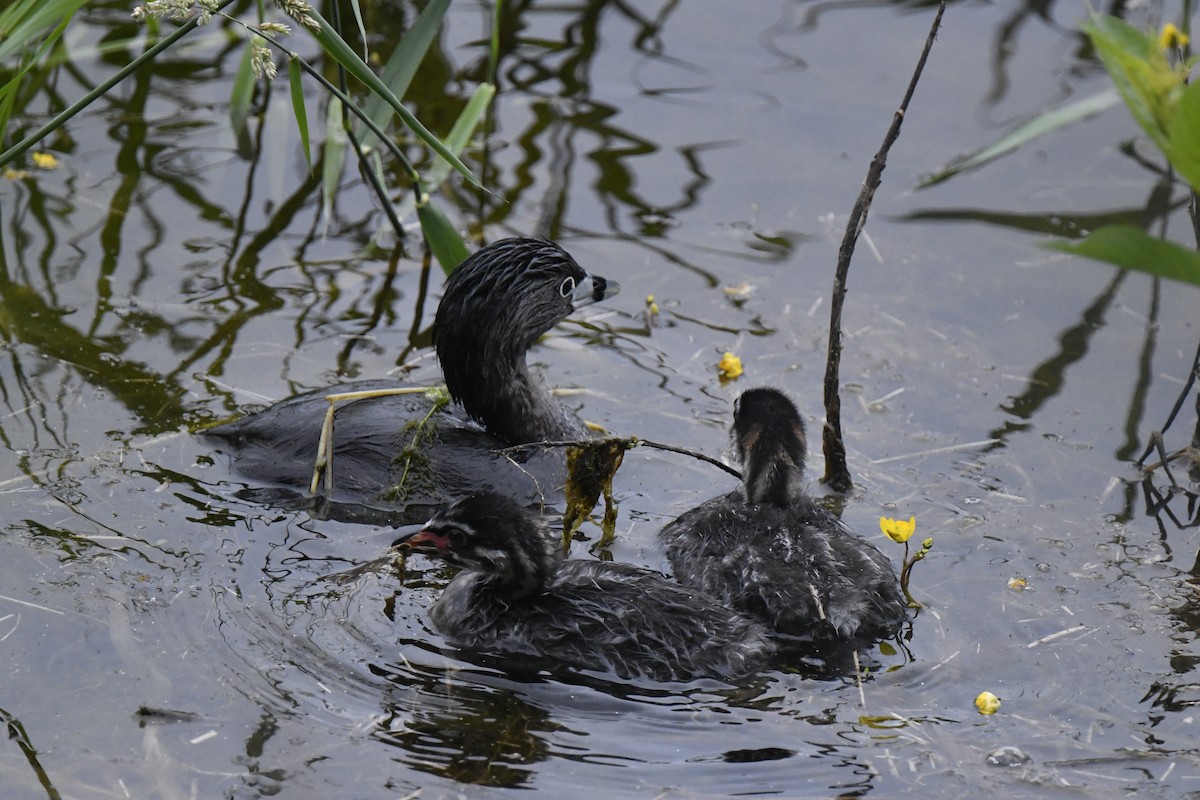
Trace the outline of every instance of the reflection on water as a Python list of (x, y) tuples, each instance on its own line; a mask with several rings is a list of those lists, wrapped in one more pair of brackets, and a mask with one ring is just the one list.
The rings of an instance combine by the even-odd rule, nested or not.
[[(860, 488), (846, 500), (845, 520), (867, 534), (881, 516), (915, 515), (937, 544), (913, 578), (923, 609), (896, 650), (866, 652), (864, 681), (780, 667), (739, 685), (624, 682), (610, 676), (494, 663), (448, 649), (425, 620), (448, 572), (384, 560), (397, 531), (239, 499), (243, 487), (187, 428), (342, 378), (387, 377), (423, 385), (439, 379), (429, 349), (430, 315), (441, 289), (416, 240), (390, 241), (358, 173), (346, 171), (333, 204), (323, 211), (320, 170), (304, 166), (284, 87), (259, 96), (249, 142), (234, 141), (225, 109), (241, 53), (217, 20), (47, 141), (61, 167), (0, 183), (0, 441), (12, 453), (0, 484), (0, 645), (6, 665), (0, 781), (14, 797), (496, 796), (509, 790), (637, 796), (973, 794), (983, 784), (1013, 796), (1200, 792), (1195, 726), (1197, 479), (1186, 458), (1143, 477), (1130, 464), (1160, 426), (1167, 455), (1197, 443), (1196, 389), (1184, 386), (1196, 349), (1195, 290), (1046, 255), (1034, 239), (1075, 235), (1116, 219), (1182, 231), (1185, 197), (1130, 145), (1136, 127), (1115, 108), (974, 172), (911, 195), (919, 176), (997, 136), (991, 120), (1023, 119), (1063, 97), (1095, 93), (1104, 83), (1076, 31), (1082, 3), (951, 6), (867, 227), (879, 260), (862, 255), (851, 269), (845, 356), (848, 447)], [(835, 229), (886, 127), (928, 26), (926, 4), (778, 3), (503, 5), (499, 90), (488, 132), (466, 154), (490, 191), (448, 187), (456, 224), (480, 241), (517, 233), (554, 236), (583, 263), (629, 288), (605, 314), (553, 330), (532, 353), (534, 367), (568, 388), (584, 416), (619, 431), (720, 455), (734, 395), (746, 385), (781, 385), (816, 425)], [(607, 553), (574, 552), (661, 568), (654, 532), (674, 514), (732, 485), (717, 469), (633, 450), (618, 476), (619, 536)], [(455, 5), (409, 99), (434, 130), (445, 131), (486, 69), (491, 9)], [(96, 3), (24, 127), (38, 123), (147, 46), (122, 4)], [(365, 23), (381, 56), (416, 14), (410, 3), (364, 4)], [(713, 367), (727, 349), (741, 356), (748, 375), (722, 388)], [(977, 715), (971, 700), (986, 688), (1004, 701), (994, 718)], [(999, 768), (986, 757), (1017, 748), (1030, 761)], [(311, 95), (308, 116), (321, 136), (324, 100)], [(649, 325), (647, 294), (661, 311)]]

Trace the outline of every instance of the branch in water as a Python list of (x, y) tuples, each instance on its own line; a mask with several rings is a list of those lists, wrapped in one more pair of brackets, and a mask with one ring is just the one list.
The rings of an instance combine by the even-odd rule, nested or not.
[(881, 148), (872, 161), (858, 197), (848, 219), (845, 234), (840, 247), (832, 295), (830, 328), (824, 388), (826, 420), (823, 430), (823, 444), (826, 466), (826, 472), (822, 480), (838, 491), (844, 492), (852, 488), (853, 482), (848, 469), (840, 419), (840, 394), (841, 318), (849, 266), (858, 237), (865, 225), (868, 212), (875, 193), (880, 184), (888, 153), (897, 138), (907, 109), (936, 36), (945, 7), (945, 0), (942, 0), (904, 98), (894, 117)]
[(503, 454), (522, 451), (532, 448), (545, 448), (584, 447), (595, 446), (598, 442), (613, 441), (623, 442), (627, 449), (631, 449), (641, 446), (682, 454), (710, 464), (723, 470), (741, 481), (742, 475), (740, 471), (704, 454), (684, 448), (660, 443), (635, 437), (611, 437), (607, 439), (593, 439), (554, 441), (545, 441), (518, 445), (502, 449), (496, 452)]

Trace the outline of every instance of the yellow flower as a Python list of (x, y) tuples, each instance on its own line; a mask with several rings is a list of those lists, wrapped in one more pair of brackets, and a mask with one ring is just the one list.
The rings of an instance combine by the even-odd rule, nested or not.
[(725, 381), (736, 379), (743, 374), (743, 368), (740, 358), (731, 352), (726, 352), (719, 362), (717, 366), (721, 379)]
[(42, 169), (50, 170), (55, 169), (58, 165), (58, 160), (53, 154), (45, 152), (35, 152), (31, 154), (31, 158), (35, 166)]
[(1166, 23), (1163, 27), (1160, 34), (1159, 41), (1160, 48), (1164, 50), (1171, 50), (1185, 47), (1189, 42), (1189, 36), (1183, 32), (1174, 23)]
[(659, 313), (659, 308), (655, 300), (654, 295), (647, 295), (645, 302), (647, 310), (651, 315), (655, 315)]
[(989, 715), (994, 714), (1000, 708), (1001, 702), (997, 696), (988, 691), (984, 691), (979, 694), (975, 700), (975, 704), (980, 714)]
[(880, 525), (882, 532), (897, 543), (904, 543), (911, 537), (914, 532), (916, 527), (915, 516), (906, 521), (883, 517), (880, 518)]

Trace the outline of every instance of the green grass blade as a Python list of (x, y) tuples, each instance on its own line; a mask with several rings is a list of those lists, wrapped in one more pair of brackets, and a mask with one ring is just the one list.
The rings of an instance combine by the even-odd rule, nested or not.
[[(116, 85), (156, 56), (192, 31), (198, 22), (193, 18), (184, 23), (172, 33), (156, 43), (78, 100), (4, 152), (0, 154), (0, 167), (10, 163), (51, 133), (57, 130), (73, 117), (97, 99), (103, 96)], [(219, 9), (221, 11), (235, 0), (224, 0)]]
[(250, 42), (246, 42), (242, 59), (240, 63), (232, 85), (229, 102), (229, 113), (234, 135), (240, 138), (245, 134), (247, 121), (253, 96), (255, 78), (252, 67), (252, 49)]
[(461, 237), (447, 216), (430, 200), (418, 206), (417, 211), (423, 234), (430, 247), (431, 251), (442, 267), (448, 276), (457, 265), (467, 258), (468, 251)]
[(61, 29), (77, 10), (86, 4), (87, 0), (23, 0), (5, 9), (0, 15), (0, 61), (5, 61), (23, 50), (45, 30), (54, 27)]
[[(384, 67), (380, 79), (398, 99), (404, 97), (419, 67), (434, 40), (449, 6), (449, 0), (434, 0), (421, 12), (397, 45)], [(392, 113), (391, 108), (386, 100), (378, 94), (372, 94), (363, 105), (368, 117), (385, 130)], [(376, 137), (360, 122), (356, 131), (364, 147), (373, 146)]]
[(326, 52), (345, 68), (348, 72), (374, 92), (384, 98), (392, 109), (417, 136), (473, 184), (480, 185), (467, 167), (403, 105), (395, 95), (353, 51), (314, 8), (310, 15), (320, 23), (321, 29), (315, 36)]
[(1064, 252), (1083, 256), (1115, 265), (1128, 270), (1135, 270), (1200, 286), (1200, 253), (1172, 242), (1152, 237), (1142, 230), (1133, 226), (1115, 225), (1098, 229), (1083, 240), (1075, 242), (1047, 242), (1047, 247)]
[[(457, 155), (461, 153), (476, 129), (496, 91), (494, 86), (486, 83), (478, 87), (467, 104), (460, 113), (446, 139), (447, 147)], [(449, 173), (449, 165), (443, 161), (437, 161), (432, 165), (423, 179), (422, 184), (428, 194), (433, 194), (445, 180)], [(406, 194), (397, 211), (397, 216), (406, 217), (412, 213), (415, 202), (410, 194)]]
[(362, 14), (359, 0), (351, 0), (351, 5), (358, 29), (363, 45), (363, 53), (362, 57), (365, 62), (369, 60), (368, 38)]
[[(488, 84), (478, 86), (470, 99), (459, 115), (445, 140), (445, 144), (455, 155), (459, 155), (470, 140), (496, 92), (495, 86)], [(431, 193), (439, 187), (449, 174), (450, 166), (446, 161), (438, 161), (431, 166), (423, 183), (427, 191)]]
[(980, 167), (1022, 146), (1031, 141), (1116, 105), (1121, 99), (1115, 89), (1108, 89), (1099, 93), (1073, 102), (1067, 105), (1041, 114), (1022, 123), (993, 143), (970, 154), (957, 158), (920, 182), (917, 188), (925, 188), (939, 183), (959, 173)]
[(294, 115), (298, 126), (302, 149), (310, 172), (313, 168), (311, 152), (310, 135), (303, 93), (301, 64), (297, 58), (289, 58), (288, 68), (290, 92)]
[(326, 135), (323, 147), (322, 200), (322, 217), (326, 225), (332, 216), (333, 201), (336, 194), (340, 180), (345, 151), (348, 146), (342, 120), (341, 102), (335, 98), (330, 101), (327, 109), (326, 124)]

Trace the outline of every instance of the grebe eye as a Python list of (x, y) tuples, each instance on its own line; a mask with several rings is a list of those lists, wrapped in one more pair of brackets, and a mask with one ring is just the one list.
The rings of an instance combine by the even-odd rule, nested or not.
[(571, 297), (575, 289), (576, 285), (575, 279), (569, 276), (565, 278), (560, 286), (560, 294), (563, 298), (567, 298)]

